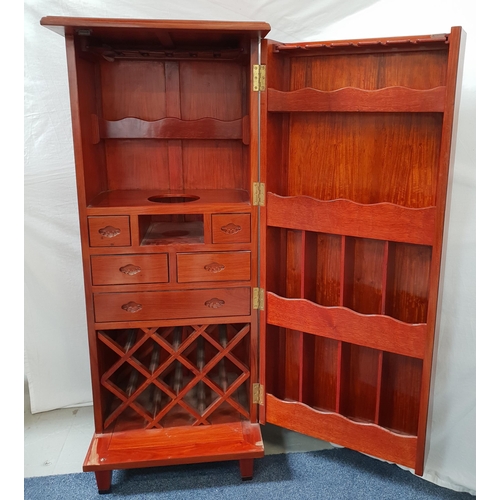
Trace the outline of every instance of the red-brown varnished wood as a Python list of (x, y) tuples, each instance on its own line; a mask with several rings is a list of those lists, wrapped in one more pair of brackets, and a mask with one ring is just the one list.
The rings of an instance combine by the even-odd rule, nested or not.
[(256, 458), (264, 457), (264, 451), (262, 439), (258, 425), (245, 422), (214, 425), (207, 427), (177, 427), (166, 429), (141, 430), (95, 435), (84, 463), (84, 471), (94, 471), (116, 469), (123, 469), (193, 463)]
[(386, 305), (386, 314), (406, 322), (413, 323), (426, 322), (427, 318), (430, 266), (432, 255), (432, 247), (400, 243), (391, 243), (389, 247), (388, 266), (388, 275)]
[(342, 342), (342, 365), (340, 387), (340, 409), (339, 413), (356, 421), (363, 422), (370, 422), (374, 423), (376, 419), (377, 395), (378, 367), (378, 353), (376, 350), (360, 345)]
[(317, 255), (316, 282), (316, 295), (315, 302), (324, 306), (336, 306), (341, 305), (341, 282), (343, 282), (343, 274), (341, 254), (342, 236), (321, 233), (317, 233)]
[[(268, 291), (267, 296), (267, 309), (268, 323), (292, 329), (298, 329), (324, 337), (353, 343), (417, 358), (422, 358), (425, 350), (425, 337), (427, 329), (427, 324), (408, 324), (387, 316), (379, 315), (367, 315), (361, 314), (344, 307), (326, 307), (301, 299), (286, 299)], [(372, 331), (377, 331), (377, 336), (373, 335)]]
[(379, 424), (383, 427), (407, 434), (417, 435), (422, 373), (422, 360), (404, 357), (390, 353), (384, 353), (384, 361), (382, 371), (380, 413)]
[(240, 459), (239, 461), (240, 473), (243, 480), (247, 480), (252, 479), (253, 475), (253, 464), (254, 460), (252, 459)]
[[(165, 95), (166, 115), (172, 117), (180, 119), (181, 115), (180, 77), (179, 62), (175, 61), (165, 63)], [(182, 146), (182, 142), (178, 140), (173, 140), (168, 142), (169, 185), (171, 189), (184, 189), (183, 178), (183, 169)]]
[(356, 422), (336, 413), (321, 412), (298, 402), (288, 402), (282, 401), (272, 395), (266, 394), (267, 421), (308, 435), (344, 446), (406, 466), (412, 467), (415, 461), (416, 437), (393, 433), (373, 424)]
[(354, 238), (352, 242), (347, 242), (346, 246), (352, 253), (350, 256), (350, 263), (345, 271), (345, 292), (343, 305), (355, 311), (365, 314), (382, 314), (384, 270), (384, 242), (378, 240), (362, 238)]
[(440, 35), (427, 35), (395, 37), (357, 39), (350, 39), (335, 41), (307, 42), (291, 43), (282, 44), (278, 43), (272, 48), (276, 52), (280, 52), (284, 51), (299, 55), (310, 56), (316, 49), (321, 49), (324, 54), (329, 52), (336, 53), (340, 48), (340, 52), (347, 48), (351, 49), (350, 53), (364, 53), (363, 48), (368, 48), (370, 51), (374, 49), (381, 52), (385, 52), (388, 48), (394, 52), (394, 48), (400, 49), (405, 48), (412, 50), (420, 50), (423, 48), (443, 48), (443, 43), (448, 43), (448, 36), (444, 34)]
[(246, 130), (248, 126), (248, 117), (231, 121), (224, 121), (211, 118), (203, 118), (191, 121), (187, 121), (175, 118), (165, 118), (153, 121), (147, 121), (132, 117), (114, 121), (99, 120), (99, 138), (104, 139), (226, 139), (245, 139), (248, 145), (248, 134)]
[(228, 281), (245, 281), (250, 280), (251, 258), (251, 252), (225, 252), (223, 253), (177, 253), (177, 278), (178, 282)]
[[(336, 408), (337, 380), (337, 353), (339, 343), (335, 340), (305, 333), (304, 338), (303, 379), (302, 402), (313, 408), (334, 412)], [(270, 389), (269, 393), (273, 393)]]
[[(91, 371), (91, 379), (94, 409), (94, 421), (96, 433), (103, 431), (102, 408), (103, 402), (100, 391), (100, 382), (96, 367), (99, 354), (97, 349), (95, 333), (93, 326), (93, 307), (91, 286), (91, 271), (89, 255), (89, 228), (87, 220), (87, 215), (84, 208), (88, 202), (88, 198), (93, 196), (104, 188), (105, 178), (105, 170), (97, 168), (104, 163), (104, 153), (103, 149), (91, 148), (98, 153), (88, 167), (84, 168), (89, 158), (86, 153), (89, 151), (86, 144), (92, 142), (84, 125), (85, 119), (82, 115), (81, 108), (88, 108), (95, 112), (99, 104), (99, 99), (93, 107), (93, 98), (95, 94), (91, 91), (94, 78), (99, 72), (94, 73), (88, 63), (77, 56), (78, 52), (73, 36), (67, 36), (65, 42), (68, 73), (75, 164), (82, 257), (82, 263), (84, 279), (87, 326)], [(81, 77), (90, 88), (86, 93), (79, 84)]]
[(412, 89), (404, 87), (390, 87), (382, 89), (372, 90), (349, 88), (338, 89), (328, 92), (310, 88), (306, 88), (289, 92), (284, 92), (274, 89), (268, 89), (268, 110), (272, 112), (442, 112), (444, 108), (444, 98), (446, 87), (442, 86), (433, 89), (425, 90)]
[[(413, 208), (435, 207), (436, 179), (441, 135), (442, 113), (304, 113), (290, 113), (288, 175), (287, 191), (275, 193), (284, 196), (308, 196), (322, 200), (345, 199), (364, 204), (372, 204), (386, 202)], [(412, 144), (426, 144), (425, 148), (415, 148), (407, 143), (410, 136)]]
[[(102, 18), (51, 16), (41, 18), (41, 25), (54, 28), (54, 30), (62, 34), (71, 30), (56, 29), (61, 27), (72, 28), (92, 28), (94, 33), (98, 36), (104, 34), (114, 35), (115, 39), (127, 39), (132, 41), (141, 42), (148, 34), (154, 39), (158, 41), (158, 30), (179, 31), (184, 34), (184, 40), (191, 40), (197, 42), (212, 33), (216, 36), (223, 39), (226, 34), (246, 35), (254, 37), (259, 36), (264, 37), (271, 29), (270, 24), (263, 22), (200, 21), (148, 19)], [(166, 45), (171, 45), (169, 40)]]
[(105, 217), (89, 217), (88, 222), (90, 246), (94, 247), (127, 246), (131, 245), (130, 235), (129, 216), (107, 216)]
[(304, 229), (310, 231), (370, 238), (385, 240), (402, 241), (412, 243), (431, 244), (435, 221), (435, 207), (416, 209), (411, 209), (388, 203), (365, 205), (345, 200), (320, 200), (305, 196), (297, 196), (285, 197), (272, 193), (268, 193), (267, 201), (268, 209), (267, 221), (270, 226), (284, 227), (292, 229)]
[(106, 470), (104, 471), (95, 471), (95, 475), (98, 491), (101, 493), (107, 492), (111, 489), (112, 474), (113, 470)]
[[(271, 422), (411, 467), (422, 475), (434, 333), (437, 323), (439, 275), (459, 63), (461, 28), (453, 28), (449, 35), (283, 44), (258, 39), (271, 29), (266, 23), (104, 19), (47, 17), (40, 24), (61, 31), (66, 37), (96, 431), (84, 468), (96, 471), (100, 490), (109, 489), (112, 469), (229, 459), (240, 460), (241, 477), (252, 477), (252, 460), (264, 453), (256, 421)], [(267, 91), (252, 91), (253, 65), (266, 64)], [(255, 383), (263, 384), (267, 398), (262, 407), (252, 400)], [(258, 205), (251, 192), (254, 183), (265, 183), (266, 198)], [(252, 288), (265, 289), (265, 301), (252, 308)]]
[(456, 124), (458, 113), (458, 104), (460, 95), (461, 75), (463, 68), (463, 59), (465, 51), (465, 32), (459, 27), (453, 27), (449, 38), (450, 46), (448, 62), (446, 67), (447, 87), (439, 160), (439, 171), (436, 192), (437, 220), (432, 258), (430, 266), (429, 293), (427, 319), (430, 328), (426, 344), (426, 354), (423, 364), (420, 398), (418, 432), (417, 458), (415, 470), (417, 475), (422, 475), (424, 467), (424, 454), (426, 437), (428, 405), (429, 401), (433, 353), (434, 347), (434, 334), (439, 321), (438, 313), (440, 298), (439, 292), (441, 260), (447, 226), (446, 221), (449, 216), (450, 198), (447, 194), (452, 180), (452, 172), (454, 143), (456, 135)]
[(92, 285), (105, 285), (128, 284), (169, 282), (168, 265), (168, 255), (164, 254), (146, 255), (134, 255), (111, 256), (91, 256), (92, 276)]
[[(140, 254), (147, 254), (164, 253), (169, 251), (173, 252), (208, 251), (216, 252), (219, 251), (241, 251), (250, 250), (251, 246), (249, 243), (243, 244), (207, 244), (203, 242), (198, 244), (192, 243), (186, 244), (179, 241), (173, 245), (166, 247), (161, 245), (135, 246), (133, 249), (133, 253)], [(127, 247), (96, 247), (89, 250), (90, 255), (112, 255), (129, 254), (131, 253), (131, 249)], [(170, 264), (173, 266), (172, 258)], [(175, 271), (174, 276), (177, 275)]]
[[(208, 211), (229, 212), (248, 211), (249, 203), (248, 191), (241, 190), (197, 189), (192, 189), (184, 191), (162, 189), (158, 187), (154, 189), (143, 190), (139, 189), (129, 189), (104, 192), (91, 201), (86, 212), (93, 215), (111, 213), (116, 214), (124, 212), (131, 214), (174, 214), (203, 213)], [(192, 197), (192, 201), (166, 203), (150, 202), (149, 198), (163, 196), (183, 199)]]
[(213, 214), (211, 218), (212, 222), (212, 235), (211, 240), (214, 244), (231, 243), (249, 243), (251, 240), (251, 214)]
[(144, 321), (170, 319), (250, 315), (250, 288), (229, 288), (227, 289), (216, 289), (176, 291), (171, 291), (116, 293), (108, 293), (94, 294), (95, 321), (99, 323), (117, 321)]
[(286, 57), (290, 61), (291, 71), (289, 88), (272, 85), (271, 87), (284, 91), (293, 91), (306, 88), (311, 88), (327, 92), (348, 88), (371, 91), (399, 87), (418, 90), (429, 90), (446, 85), (446, 74), (443, 68), (446, 63), (447, 55), (446, 45), (440, 43), (440, 50), (432, 51), (394, 52), (366, 53), (358, 49), (349, 54), (336, 53), (334, 58), (335, 64), (332, 64), (331, 53), (313, 55), (306, 57)]

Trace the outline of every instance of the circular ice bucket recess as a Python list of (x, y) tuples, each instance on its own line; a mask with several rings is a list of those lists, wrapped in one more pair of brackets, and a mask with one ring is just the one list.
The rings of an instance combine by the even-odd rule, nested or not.
[(176, 195), (164, 194), (162, 195), (156, 195), (148, 198), (149, 201), (157, 203), (185, 203), (195, 201), (199, 199), (199, 196), (191, 195)]

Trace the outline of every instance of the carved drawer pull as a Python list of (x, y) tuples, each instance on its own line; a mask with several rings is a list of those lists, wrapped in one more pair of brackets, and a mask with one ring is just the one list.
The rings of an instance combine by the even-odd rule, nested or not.
[(142, 309), (142, 305), (132, 301), (128, 303), (121, 306), (122, 309), (130, 313), (135, 313), (141, 310)]
[(221, 227), (221, 231), (222, 231), (227, 234), (231, 234), (229, 235), (235, 234), (241, 231), (242, 229), (242, 227), (233, 223), (230, 223), (226, 225)]
[(132, 264), (128, 264), (128, 265), (122, 267), (118, 270), (124, 274), (131, 276), (135, 275), (141, 272), (141, 268), (138, 266)]
[(111, 226), (107, 226), (98, 230), (99, 234), (105, 238), (113, 238), (117, 236), (121, 233), (121, 229)]
[(225, 268), (226, 267), (222, 264), (216, 262), (212, 262), (212, 263), (205, 265), (204, 268), (206, 270), (213, 273), (218, 273), (224, 270)]
[(221, 307), (225, 304), (225, 301), (221, 299), (215, 298), (211, 298), (213, 299), (210, 299), (205, 302), (205, 306), (209, 307), (210, 308), (217, 309)]

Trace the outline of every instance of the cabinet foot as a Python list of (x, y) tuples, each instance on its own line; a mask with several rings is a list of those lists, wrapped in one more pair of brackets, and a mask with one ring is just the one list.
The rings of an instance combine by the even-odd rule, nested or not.
[(240, 459), (239, 462), (240, 472), (242, 480), (249, 480), (253, 478), (253, 464), (254, 460), (252, 459)]
[(107, 470), (103, 471), (95, 471), (95, 475), (97, 486), (99, 493), (108, 493), (111, 487), (112, 470)]

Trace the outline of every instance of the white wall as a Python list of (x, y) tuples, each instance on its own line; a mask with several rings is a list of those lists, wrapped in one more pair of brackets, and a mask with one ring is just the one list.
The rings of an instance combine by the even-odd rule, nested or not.
[(182, 2), (154, 0), (137, 1), (59, 0), (25, 0), (25, 7), (25, 295), (25, 368), (30, 386), (32, 410), (37, 412), (68, 406), (90, 403), (91, 398), (72, 142), (64, 42), (63, 38), (39, 25), (40, 18), (46, 15), (58, 15), (88, 17), (117, 17), (267, 21), (274, 27), (269, 37), (283, 42), (427, 34), (448, 32), (452, 26), (462, 26), (468, 34), (458, 128), (447, 251), (445, 257), (441, 322), (436, 348), (436, 366), (432, 385), (428, 453), (424, 478), (458, 490), (475, 491), (475, 150), (475, 9), (471, 2), (424, 0), (410, 3), (393, 0), (314, 1), (286, 0), (265, 1), (257, 0), (193, 0)]

